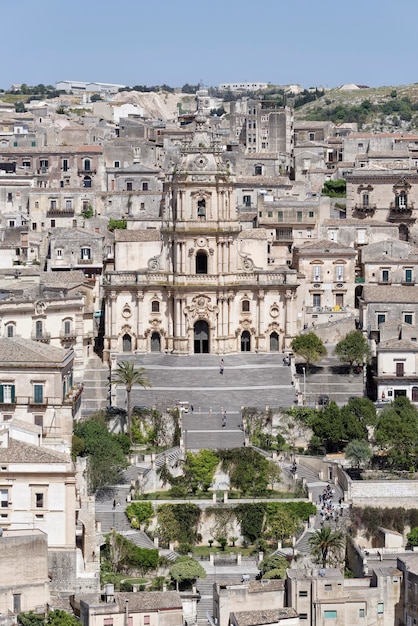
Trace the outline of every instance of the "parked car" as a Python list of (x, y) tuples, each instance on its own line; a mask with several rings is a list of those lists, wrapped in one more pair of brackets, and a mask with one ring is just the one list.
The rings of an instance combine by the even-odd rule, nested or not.
[(325, 394), (321, 394), (318, 398), (317, 402), (319, 406), (325, 406), (329, 404), (329, 396)]

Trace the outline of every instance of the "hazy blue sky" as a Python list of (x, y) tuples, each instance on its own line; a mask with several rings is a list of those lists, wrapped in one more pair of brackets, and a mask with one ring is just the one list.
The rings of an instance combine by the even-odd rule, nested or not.
[(418, 0), (412, 0), (250, 0), (150, 0), (38, 0), (0, 0), (2, 62), (0, 66), (0, 88), (8, 88), (12, 83), (51, 84), (63, 79), (122, 83), (127, 85), (164, 83), (175, 86), (202, 81), (207, 85), (236, 81), (260, 81), (278, 84), (299, 83), (303, 86), (337, 86), (344, 83), (366, 84), (371, 86), (418, 83), (417, 44)]

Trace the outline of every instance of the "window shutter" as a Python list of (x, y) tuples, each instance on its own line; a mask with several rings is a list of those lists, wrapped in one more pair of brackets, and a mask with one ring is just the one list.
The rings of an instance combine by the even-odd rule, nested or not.
[[(15, 403), (15, 385), (11, 385), (11, 402), (14, 403)], [(2, 390), (3, 392), (3, 389)]]
[(3, 385), (0, 385), (0, 402), (3, 403), (4, 401), (4, 390)]

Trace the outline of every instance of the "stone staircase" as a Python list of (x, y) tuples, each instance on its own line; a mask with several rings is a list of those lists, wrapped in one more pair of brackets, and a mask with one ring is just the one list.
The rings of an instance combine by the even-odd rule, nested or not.
[(321, 524), (320, 506), (318, 503), (320, 494), (322, 495), (328, 484), (332, 485), (334, 491), (333, 502), (338, 505), (339, 499), (343, 497), (343, 492), (339, 486), (333, 483), (322, 480), (319, 477), (314, 471), (300, 463), (297, 464), (297, 470), (295, 475), (291, 470), (292, 465), (290, 463), (282, 467), (286, 474), (294, 480), (301, 482), (305, 485), (312, 502), (317, 505), (317, 512), (313, 526), (309, 527), (300, 535), (295, 544), (295, 548), (298, 554), (305, 556), (310, 556), (311, 550), (309, 540), (313, 533), (324, 525), (329, 526), (334, 530), (343, 528), (349, 516), (349, 511), (348, 507), (344, 507), (344, 514), (335, 522), (331, 520)]
[(81, 398), (81, 416), (85, 417), (100, 409), (104, 409), (108, 404), (108, 383), (109, 369), (100, 359), (96, 354), (88, 360), (85, 368), (83, 380), (83, 392)]
[[(132, 391), (132, 405), (152, 406), (163, 412), (169, 407), (175, 406), (177, 401), (185, 401), (194, 406), (194, 413), (219, 412), (223, 410), (239, 412), (242, 406), (271, 407), (288, 407), (293, 405), (295, 398), (291, 377), (291, 368), (283, 365), (283, 354), (264, 354), (242, 353), (224, 356), (224, 375), (219, 374), (220, 357), (215, 355), (196, 355), (182, 356), (159, 354), (133, 355), (136, 366), (145, 368), (152, 387), (147, 390), (136, 386)], [(125, 393), (123, 388), (116, 388), (116, 405), (125, 407)]]
[(335, 345), (327, 345), (327, 356), (321, 360), (318, 364), (311, 366), (309, 372), (305, 370), (305, 378), (303, 372), (304, 364), (297, 364), (296, 369), (299, 381), (299, 388), (301, 392), (306, 392), (306, 404), (309, 406), (315, 406), (320, 395), (325, 394), (329, 396), (330, 401), (334, 401), (341, 405), (346, 404), (351, 396), (359, 397), (363, 397), (363, 374), (354, 374), (348, 365), (343, 365), (336, 356), (333, 355)]
[[(241, 581), (242, 574), (228, 572), (226, 567), (224, 572), (223, 567), (217, 567), (216, 573), (207, 573), (207, 577), (204, 579), (198, 579), (196, 586), (201, 595), (200, 601), (198, 602), (197, 609), (197, 617), (198, 624), (207, 624), (208, 620), (208, 616), (213, 617), (213, 586), (215, 582), (229, 584), (242, 582)], [(242, 568), (242, 573), (246, 572), (244, 565)], [(250, 577), (254, 579), (254, 575)]]

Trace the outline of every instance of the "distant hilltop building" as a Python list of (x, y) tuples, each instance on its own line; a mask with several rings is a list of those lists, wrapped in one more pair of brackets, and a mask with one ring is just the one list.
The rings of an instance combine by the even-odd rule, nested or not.
[(90, 82), (72, 81), (64, 80), (56, 83), (56, 91), (64, 91), (67, 93), (94, 92), (104, 93), (108, 93), (112, 94), (117, 93), (121, 89), (126, 87), (125, 85), (117, 84), (112, 84), (96, 82)]
[(223, 83), (219, 85), (219, 90), (226, 91), (253, 91), (267, 89), (269, 85), (268, 83), (256, 82), (240, 82), (236, 83)]
[[(252, 82), (241, 82), (237, 83), (223, 83), (218, 86), (220, 91), (226, 91), (249, 92), (264, 90), (272, 86), (272, 83)], [(297, 94), (302, 92), (303, 90), (301, 86), (297, 84), (290, 84), (288, 85), (275, 85), (276, 88), (282, 90), (286, 93), (290, 93)]]

